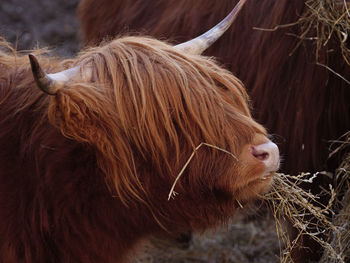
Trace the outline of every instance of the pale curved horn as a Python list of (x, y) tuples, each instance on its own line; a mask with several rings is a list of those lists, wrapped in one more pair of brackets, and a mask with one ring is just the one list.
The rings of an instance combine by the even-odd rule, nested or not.
[(175, 48), (183, 51), (190, 54), (201, 54), (217, 40), (232, 24), (236, 18), (238, 14), (244, 5), (247, 0), (240, 0), (238, 3), (230, 13), (230, 14), (225, 17), (221, 22), (211, 29), (198, 37), (183, 43), (176, 45)]
[(44, 92), (50, 95), (55, 95), (58, 89), (64, 86), (67, 81), (73, 77), (78, 73), (79, 67), (76, 67), (53, 74), (48, 74), (43, 70), (38, 61), (38, 60), (35, 55), (31, 54), (28, 54), (29, 58), (33, 75), (34, 78), (39, 88)]

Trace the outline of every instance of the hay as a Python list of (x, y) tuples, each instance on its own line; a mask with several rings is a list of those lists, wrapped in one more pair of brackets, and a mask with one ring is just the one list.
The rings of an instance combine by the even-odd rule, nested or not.
[[(308, 183), (310, 189), (316, 178), (324, 176), (334, 178), (334, 176), (325, 172), (320, 172), (315, 174), (305, 173), (295, 176), (276, 173), (271, 191), (264, 196), (272, 209), (276, 224), (276, 230), (278, 235), (281, 248), (280, 255), (280, 262), (293, 262), (291, 256), (291, 252), (297, 245), (297, 241), (304, 236), (309, 236), (324, 248), (324, 252), (320, 263), (340, 263), (349, 262), (350, 258), (350, 154), (346, 155), (342, 163), (335, 173), (335, 186), (330, 185), (320, 193), (316, 195), (306, 190)], [(338, 154), (350, 146), (350, 132), (343, 136), (343, 140), (337, 141), (340, 145), (331, 155)], [(291, 222), (294, 228), (298, 230), (297, 239), (291, 240), (285, 230), (285, 221)], [(320, 198), (326, 198), (328, 202), (320, 202)]]
[[(270, 205), (276, 222), (276, 231), (278, 235), (281, 246), (280, 257), (281, 262), (293, 262), (291, 256), (291, 252), (297, 245), (297, 241), (304, 236), (309, 236), (322, 246), (328, 250), (331, 257), (336, 259), (340, 262), (344, 263), (344, 256), (335, 250), (328, 241), (323, 239), (326, 230), (330, 230), (334, 232), (338, 235), (338, 230), (330, 220), (333, 213), (331, 209), (336, 198), (336, 193), (330, 184), (329, 187), (329, 194), (330, 192), (329, 202), (325, 205), (320, 202), (320, 196), (315, 195), (301, 187), (301, 184), (312, 184), (315, 178), (319, 176), (327, 176), (327, 173), (319, 173), (312, 175), (308, 173), (303, 173), (297, 176), (294, 176), (277, 173), (275, 177), (271, 191), (264, 196)], [(291, 240), (285, 230), (285, 221), (291, 222), (294, 228), (298, 230), (297, 239)], [(312, 216), (312, 221), (309, 220)]]
[[(348, 153), (346, 157), (343, 161), (339, 168), (336, 172), (336, 182), (337, 182), (335, 190), (339, 198), (337, 198), (337, 202), (335, 207), (336, 213), (333, 219), (333, 224), (338, 228), (338, 233), (331, 233), (329, 238), (329, 242), (336, 251), (341, 252), (344, 256), (346, 262), (350, 262), (350, 154)], [(344, 140), (339, 142), (340, 146), (332, 153), (333, 155), (346, 148), (350, 146), (350, 132), (349, 132), (343, 136)], [(326, 249), (320, 263), (336, 263), (337, 261), (328, 257), (329, 251)]]
[(350, 23), (350, 18), (349, 3), (344, 0), (309, 0), (305, 2), (306, 10), (298, 22), (301, 27), (302, 34), (300, 35), (300, 39), (305, 40), (310, 40), (315, 41), (316, 47), (316, 59), (319, 59), (319, 51), (329, 45), (331, 39), (335, 40), (341, 51), (344, 59), (347, 64), (350, 65), (350, 53), (346, 43), (349, 37)]
[[(235, 155), (228, 151), (217, 146), (213, 145), (203, 142), (201, 142), (194, 150), (181, 170), (177, 176), (169, 192), (168, 197), (168, 201), (172, 198), (174, 199), (177, 194), (178, 193), (174, 191), (176, 184), (182, 175), (189, 164), (193, 158), (195, 154), (202, 146), (206, 146), (225, 153), (231, 155), (237, 162), (238, 160), (238, 159)], [(237, 199), (238, 204), (242, 207), (242, 206)]]
[[(319, 203), (321, 195), (314, 195), (310, 192), (305, 191), (305, 183), (311, 183), (316, 177), (328, 175), (324, 173), (319, 173), (312, 176), (304, 173), (298, 176), (291, 176), (277, 173), (272, 191), (265, 196), (272, 208), (276, 221), (276, 227), (283, 249), (281, 249), (281, 262), (287, 262), (292, 261), (290, 252), (296, 245), (296, 241), (291, 241), (284, 231), (284, 224), (286, 220), (290, 221), (299, 232), (298, 237), (306, 235), (312, 238), (324, 248), (324, 253), (320, 262), (324, 263), (337, 262), (350, 262), (350, 154), (348, 154), (334, 176), (336, 184), (323, 192), (323, 196), (328, 195), (329, 200), (327, 204)], [(306, 9), (297, 22), (281, 25), (267, 31), (274, 31), (280, 28), (290, 27), (298, 25), (301, 33), (296, 36), (299, 41), (291, 54), (301, 45), (307, 41), (312, 42), (314, 48), (316, 64), (325, 68), (349, 84), (349, 80), (328, 66), (327, 56), (331, 53), (337, 53), (341, 55), (346, 65), (350, 66), (349, 34), (350, 30), (350, 2), (345, 0), (305, 0)], [(350, 148), (350, 131), (339, 144), (341, 144), (331, 155), (350, 152), (344, 148)], [(313, 219), (312, 224), (305, 219), (310, 215)]]
[(315, 48), (315, 63), (320, 66), (325, 68), (343, 80), (350, 85), (350, 81), (341, 74), (329, 67), (327, 60), (328, 54), (332, 53), (339, 52), (348, 66), (350, 66), (350, 49), (348, 48), (350, 28), (350, 3), (345, 0), (307, 0), (305, 3), (305, 10), (298, 20), (291, 23), (278, 25), (273, 28), (262, 28), (254, 27), (254, 29), (264, 31), (275, 31), (284, 28), (299, 26), (300, 33), (297, 35), (292, 34), (299, 39), (298, 43), (290, 53), (291, 56), (305, 41), (312, 41)]
[[(345, 262), (349, 262), (350, 258), (350, 190), (348, 190), (343, 200), (344, 207), (340, 211), (334, 218), (334, 224), (338, 230), (338, 232), (332, 233), (329, 242), (332, 248), (339, 253), (343, 255)], [(329, 257), (330, 250), (326, 248), (321, 259), (319, 263), (337, 263), (338, 261), (334, 258)], [(348, 169), (348, 174), (350, 171)], [(349, 188), (349, 184), (347, 187)]]
[(292, 53), (305, 41), (313, 41), (315, 46), (315, 57), (317, 65), (324, 67), (334, 74), (342, 79), (350, 85), (350, 81), (345, 78), (339, 73), (334, 70), (327, 65), (327, 57), (328, 53), (339, 52), (348, 66), (350, 65), (350, 50), (348, 47), (350, 27), (350, 3), (345, 0), (309, 0), (305, 2), (306, 10), (299, 20), (294, 24), (299, 24), (301, 33), (298, 37), (300, 40)]

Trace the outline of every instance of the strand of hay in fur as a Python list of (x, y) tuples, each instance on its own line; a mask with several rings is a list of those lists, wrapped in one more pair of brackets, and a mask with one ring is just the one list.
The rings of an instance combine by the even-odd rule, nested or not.
[(173, 198), (175, 197), (177, 193), (174, 190), (176, 184), (182, 175), (189, 164), (193, 158), (196, 152), (203, 146), (211, 147), (212, 148), (221, 151), (230, 155), (237, 161), (238, 161), (238, 158), (230, 152), (217, 146), (202, 142), (196, 147), (183, 167), (180, 172), (177, 176), (170, 190), (168, 197), (168, 202), (173, 196)]
[(345, 78), (340, 74), (335, 71), (329, 67), (325, 65), (318, 62), (315, 63), (320, 66), (325, 68), (331, 72), (335, 75), (342, 79), (344, 81), (348, 84), (350, 85), (350, 81)]

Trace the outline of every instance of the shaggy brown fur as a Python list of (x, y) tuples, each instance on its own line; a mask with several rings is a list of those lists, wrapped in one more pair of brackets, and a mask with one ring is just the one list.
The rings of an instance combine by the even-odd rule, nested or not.
[[(233, 26), (204, 54), (215, 56), (246, 84), (254, 104), (254, 115), (277, 138), (284, 161), (281, 170), (286, 173), (295, 174), (306, 171), (313, 172), (325, 170), (334, 171), (340, 164), (342, 153), (328, 160), (330, 141), (336, 140), (350, 129), (350, 87), (346, 82), (324, 67), (316, 64), (316, 61), (327, 66), (347, 79), (350, 80), (350, 68), (345, 62), (334, 38), (330, 39), (327, 46), (322, 48), (315, 58), (315, 42), (306, 40), (296, 49), (300, 41), (301, 30), (298, 24), (277, 28), (271, 32), (254, 29), (254, 27), (270, 29), (280, 25), (295, 23), (306, 9), (305, 0), (248, 0)], [(97, 6), (93, 0), (81, 0), (78, 12), (82, 25), (83, 38), (86, 44), (98, 43), (101, 39), (128, 31), (149, 34), (158, 38), (170, 39), (177, 43), (188, 40), (209, 29), (229, 13), (238, 1), (234, 0), (211, 1), (201, 0), (190, 1), (186, 0), (154, 0), (150, 1), (102, 0)], [(329, 182), (315, 182), (315, 188), (319, 185), (328, 186)], [(306, 38), (315, 36), (312, 30)], [(305, 258), (312, 254), (307, 251)]]
[[(199, 56), (187, 56), (164, 43), (148, 38), (125, 37), (95, 48), (87, 50), (74, 59), (66, 60), (41, 56), (40, 63), (47, 72), (56, 72), (69, 67), (80, 65), (82, 74), (59, 90), (56, 96), (45, 95), (36, 87), (30, 68), (28, 58), (11, 49), (4, 41), (0, 43), (0, 102), (0, 261), (8, 263), (19, 262), (35, 263), (46, 262), (124, 262), (128, 253), (139, 239), (151, 234), (160, 235), (192, 229), (202, 230), (226, 221), (234, 212), (237, 200), (245, 202), (253, 198), (269, 186), (269, 180), (260, 180), (265, 166), (256, 159), (246, 161), (247, 144), (266, 143), (265, 130), (251, 118), (247, 102), (247, 94), (239, 81), (229, 72), (216, 65), (211, 59)], [(238, 159), (208, 147), (201, 147), (175, 187), (178, 194), (173, 200), (167, 201), (169, 191), (177, 175), (193, 151), (202, 142), (209, 143), (232, 152)], [(36, 54), (45, 52), (37, 49)]]

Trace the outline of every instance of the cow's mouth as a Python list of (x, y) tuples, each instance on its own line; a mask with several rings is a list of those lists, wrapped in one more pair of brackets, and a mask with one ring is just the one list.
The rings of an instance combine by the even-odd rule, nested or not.
[(264, 174), (260, 177), (256, 178), (248, 183), (244, 186), (236, 191), (234, 194), (235, 199), (239, 202), (244, 203), (251, 201), (260, 197), (269, 190), (272, 184), (275, 172), (271, 172)]
[(251, 180), (245, 184), (237, 188), (231, 189), (224, 187), (219, 187), (215, 188), (213, 192), (217, 200), (221, 202), (228, 202), (233, 203), (235, 208), (239, 209), (252, 202), (260, 197), (269, 190), (272, 184), (275, 172), (272, 172), (261, 175)]

